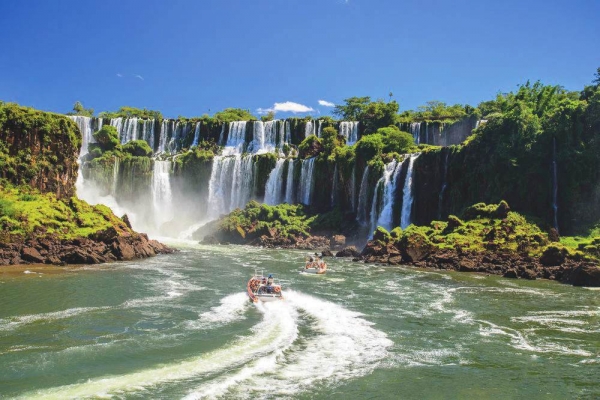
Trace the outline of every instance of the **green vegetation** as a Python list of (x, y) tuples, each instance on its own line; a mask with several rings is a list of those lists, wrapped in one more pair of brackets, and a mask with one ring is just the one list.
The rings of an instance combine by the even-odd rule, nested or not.
[(308, 236), (310, 231), (310, 225), (318, 217), (314, 216), (309, 216), (305, 213), (304, 206), (299, 204), (282, 204), (275, 206), (271, 206), (264, 204), (260, 204), (255, 201), (251, 201), (246, 205), (245, 209), (236, 209), (219, 222), (219, 230), (223, 233), (244, 238), (250, 235), (257, 237), (264, 235), (275, 235), (286, 238), (294, 236)]
[(452, 215), (448, 217), (447, 221), (432, 221), (428, 226), (419, 226), (411, 225), (404, 230), (393, 230), (391, 234), (387, 234), (382, 228), (378, 228), (377, 236), (385, 238), (385, 242), (392, 241), (400, 247), (412, 243), (432, 248), (474, 252), (495, 251), (517, 253), (525, 253), (531, 256), (539, 256), (556, 248), (568, 255), (575, 258), (598, 258), (597, 250), (600, 243), (600, 238), (591, 241), (585, 245), (570, 249), (558, 243), (550, 243), (547, 234), (541, 231), (537, 225), (529, 221), (521, 214), (511, 211), (506, 202), (502, 202), (497, 205), (488, 205), (480, 203), (466, 209), (461, 219)]
[(135, 157), (152, 157), (153, 152), (149, 145), (148, 145), (146, 141), (142, 140), (135, 140), (129, 142), (122, 146), (122, 151), (130, 154)]
[(89, 148), (90, 151), (97, 147), (103, 152), (108, 151), (114, 150), (120, 143), (119, 138), (119, 134), (114, 126), (105, 125), (98, 131), (93, 134), (93, 136), (97, 143), (97, 145), (91, 144)]
[(398, 103), (395, 101), (386, 102), (382, 100), (372, 101), (370, 97), (352, 97), (344, 100), (345, 104), (341, 105), (336, 105), (332, 113), (343, 120), (356, 121), (360, 121), (363, 134), (366, 135), (373, 133), (380, 128), (396, 124), (396, 117), (399, 107)]
[(397, 117), (396, 122), (400, 123), (417, 122), (454, 122), (466, 117), (480, 113), (480, 110), (468, 105), (464, 105), (457, 104), (449, 106), (445, 103), (440, 101), (428, 101), (425, 105), (419, 106), (417, 111), (409, 110), (400, 113)]
[(144, 119), (153, 119), (162, 120), (163, 117), (160, 111), (149, 110), (145, 108), (141, 109), (133, 107), (125, 106), (114, 112), (102, 112), (98, 114), (98, 117), (103, 118), (132, 118), (134, 117)]
[(256, 120), (256, 117), (251, 114), (248, 110), (236, 108), (226, 108), (225, 110), (221, 111), (215, 113), (212, 118), (221, 122), (246, 121)]
[(0, 185), (0, 230), (2, 234), (0, 241), (7, 242), (39, 236), (51, 234), (61, 239), (70, 239), (78, 237), (86, 237), (93, 233), (116, 225), (121, 229), (127, 229), (122, 220), (116, 217), (108, 207), (102, 205), (92, 206), (83, 201), (73, 197), (60, 200), (52, 193), (42, 193), (28, 186), (13, 186), (5, 182)]
[(92, 117), (94, 113), (94, 109), (93, 108), (85, 109), (82, 104), (82, 103), (78, 101), (74, 104), (72, 112), (67, 113), (67, 115), (74, 115), (81, 116)]
[(356, 144), (356, 154), (363, 160), (368, 161), (380, 157), (384, 154), (405, 154), (416, 150), (413, 137), (409, 133), (401, 131), (394, 125), (378, 129), (376, 133), (362, 137)]
[(27, 107), (23, 107), (13, 103), (1, 103), (0, 108), (0, 178), (6, 179), (15, 184), (30, 184), (39, 188), (44, 191), (52, 191), (61, 196), (73, 189), (65, 187), (69, 179), (75, 180), (77, 167), (76, 162), (78, 152), (81, 145), (81, 135), (77, 126), (73, 121), (63, 115), (40, 111)]

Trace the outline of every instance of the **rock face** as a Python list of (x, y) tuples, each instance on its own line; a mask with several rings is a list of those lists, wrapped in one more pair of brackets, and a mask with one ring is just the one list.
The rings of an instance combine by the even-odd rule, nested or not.
[(362, 261), (370, 263), (404, 264), (427, 268), (451, 270), (466, 272), (476, 272), (501, 275), (507, 278), (520, 278), (533, 280), (541, 278), (555, 280), (577, 286), (591, 286), (600, 287), (600, 268), (594, 262), (574, 260), (552, 250), (538, 258), (516, 253), (500, 253), (492, 251), (478, 252), (465, 252), (447, 249), (441, 250), (427, 245), (423, 246), (423, 241), (417, 240), (410, 244), (415, 248), (406, 248), (404, 244), (397, 247), (393, 243), (384, 244), (370, 240), (359, 256)]
[(6, 158), (7, 162), (0, 171), (0, 176), (17, 185), (25, 183), (39, 190), (44, 193), (49, 192), (53, 193), (59, 198), (74, 196), (78, 167), (77, 160), (81, 143), (81, 135), (75, 123), (63, 115), (48, 113), (12, 104), (7, 104), (0, 108), (0, 142), (6, 145), (6, 154), (0, 154)]
[(359, 257), (360, 253), (355, 246), (349, 246), (336, 253), (335, 257)]
[(79, 238), (68, 240), (63, 240), (50, 236), (37, 239), (31, 239), (21, 243), (0, 243), (0, 265), (18, 264), (41, 263), (60, 265), (69, 264), (97, 264), (101, 263), (151, 257), (160, 254), (171, 254), (174, 250), (154, 240), (149, 240), (145, 234), (131, 233), (118, 233), (112, 228), (97, 233), (91, 238)]

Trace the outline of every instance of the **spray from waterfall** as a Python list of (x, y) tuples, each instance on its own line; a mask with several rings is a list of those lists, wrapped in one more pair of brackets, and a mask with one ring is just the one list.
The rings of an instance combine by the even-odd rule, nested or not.
[(366, 210), (367, 204), (368, 186), (369, 168), (368, 164), (365, 169), (361, 180), (361, 184), (359, 192), (359, 197), (357, 217), (357, 221), (362, 225), (366, 225), (366, 219), (367, 215)]
[(170, 178), (171, 165), (171, 161), (163, 161), (155, 160), (153, 166), (151, 188), (154, 212), (155, 228), (158, 230), (163, 223), (173, 220), (173, 213), (172, 194)]

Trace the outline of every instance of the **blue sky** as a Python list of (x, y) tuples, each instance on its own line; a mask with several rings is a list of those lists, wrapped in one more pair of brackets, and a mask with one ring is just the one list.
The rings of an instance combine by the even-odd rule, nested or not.
[[(68, 112), (77, 99), (97, 111), (115, 110), (124, 105), (160, 110), (169, 117), (211, 114), (228, 106), (256, 110), (273, 108), (275, 103), (293, 102), (313, 109), (312, 114), (328, 114), (332, 108), (319, 104), (319, 99), (338, 104), (351, 95), (386, 99), (390, 90), (402, 109), (413, 109), (429, 100), (475, 105), (530, 79), (561, 85), (575, 91), (592, 81), (594, 72), (600, 65), (600, 1), (594, 0), (479, 0), (237, 0), (157, 1), (146, 0), (61, 1), (5, 0), (0, 3), (0, 99), (55, 112)], [(281, 118), (290, 113), (277, 112)]]

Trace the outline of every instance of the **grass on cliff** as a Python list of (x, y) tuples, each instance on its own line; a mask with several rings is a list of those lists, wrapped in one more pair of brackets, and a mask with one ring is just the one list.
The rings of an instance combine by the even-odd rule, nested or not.
[(507, 202), (502, 202), (497, 205), (476, 204), (466, 209), (461, 219), (452, 215), (448, 217), (447, 221), (432, 221), (429, 225), (423, 226), (411, 225), (404, 230), (396, 228), (389, 233), (379, 226), (373, 238), (385, 242), (392, 241), (400, 245), (410, 246), (413, 242), (440, 249), (449, 249), (472, 252), (492, 251), (527, 254), (531, 256), (539, 256), (550, 248), (557, 248), (575, 258), (600, 258), (600, 238), (586, 240), (570, 246), (565, 243), (551, 243), (547, 234), (521, 214), (510, 211)]
[(121, 230), (128, 230), (123, 221), (114, 215), (108, 207), (102, 205), (92, 206), (82, 200), (72, 197), (68, 199), (58, 200), (53, 193), (42, 193), (27, 186), (16, 187), (5, 184), (0, 184), (0, 230), (2, 234), (0, 241), (9, 241), (16, 237), (29, 238), (40, 235), (53, 234), (62, 239), (69, 239), (79, 237), (86, 237), (95, 232), (114, 226)]

